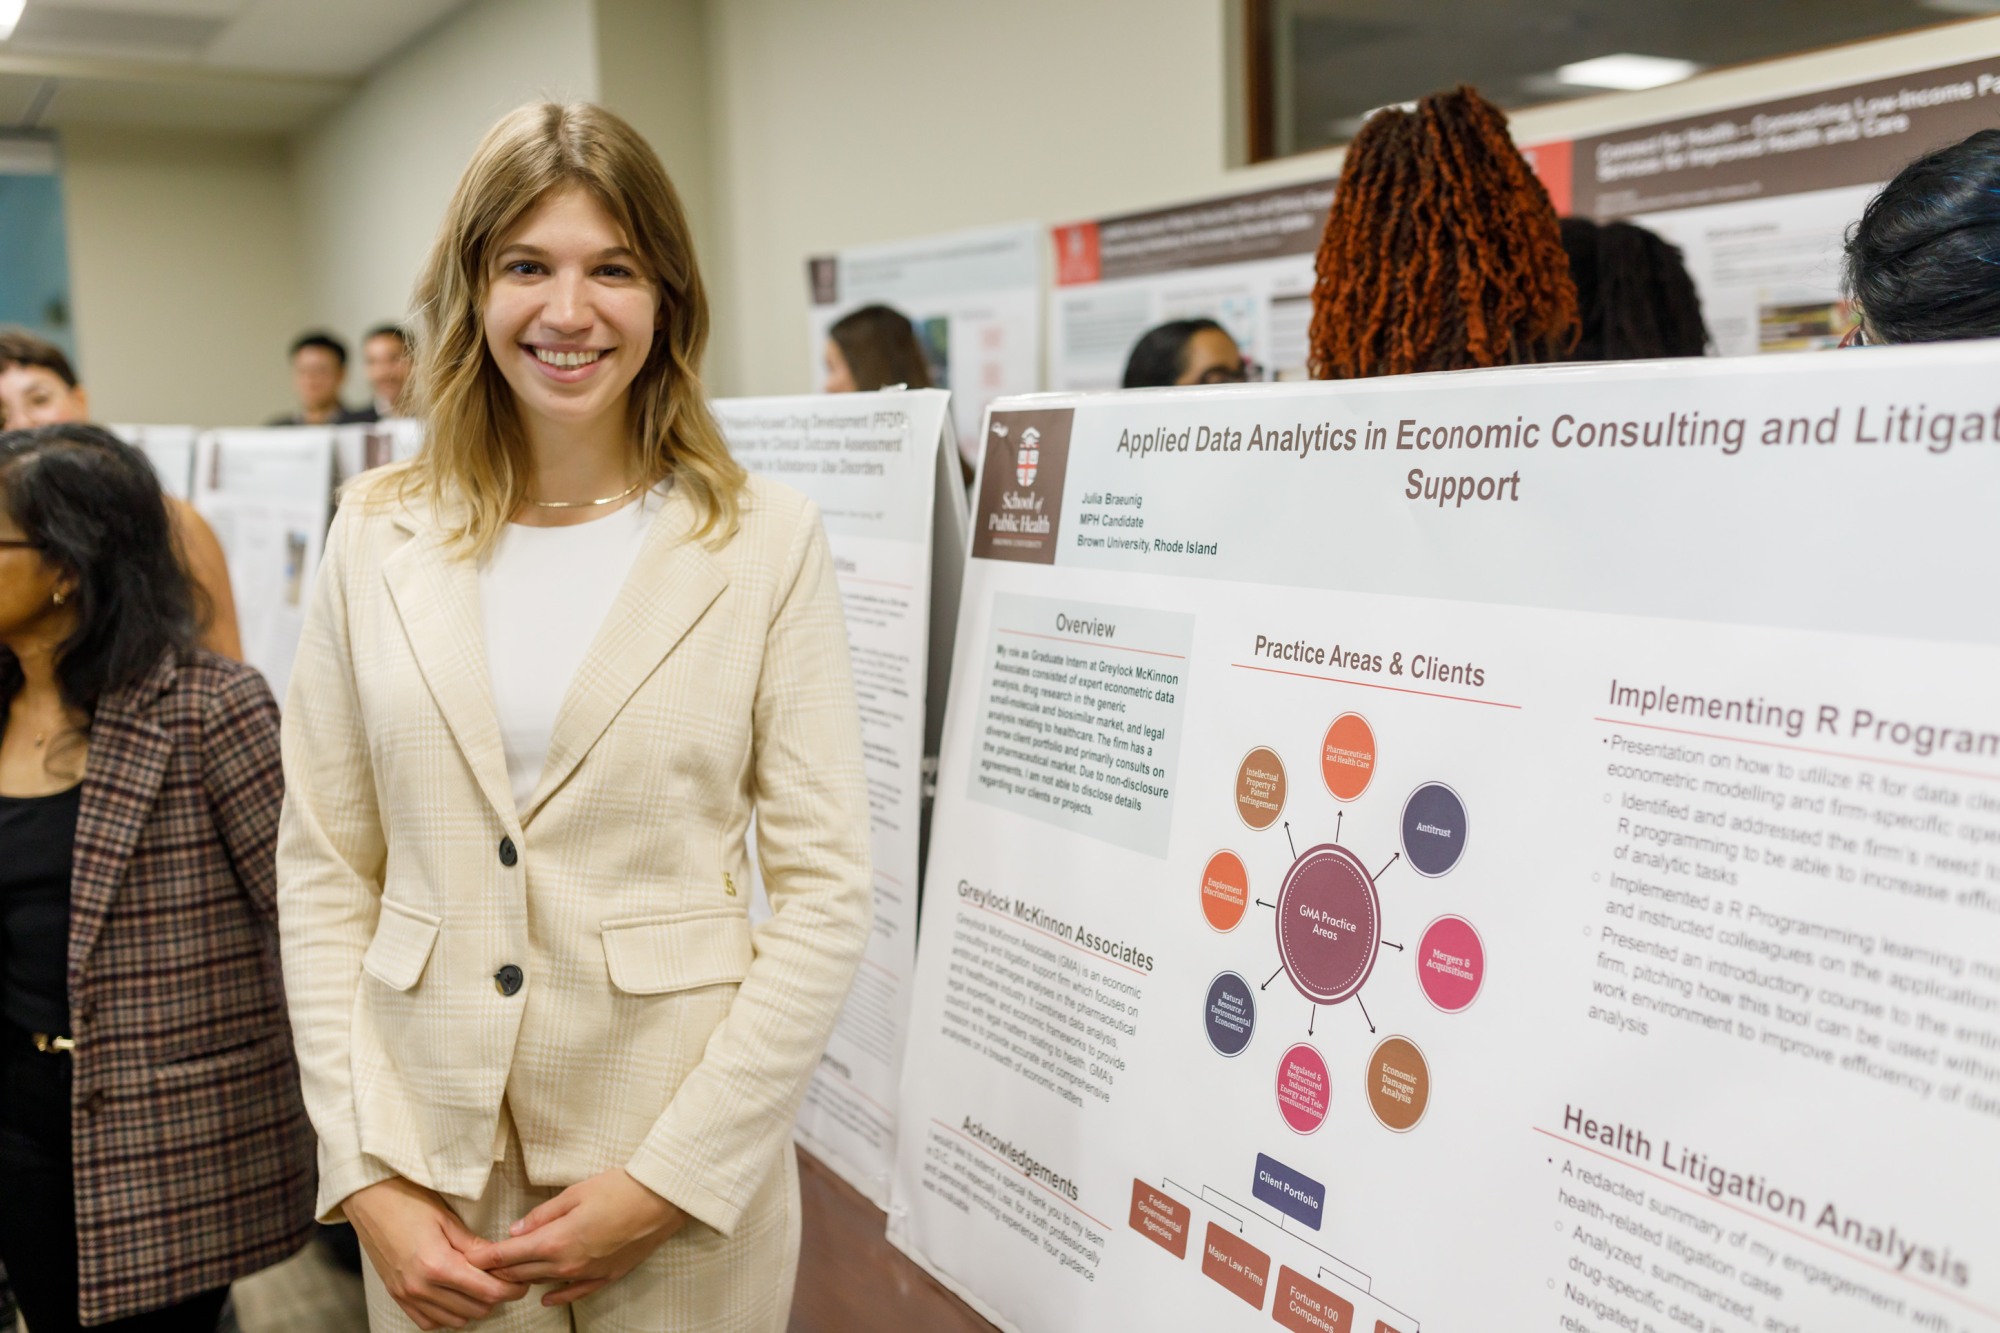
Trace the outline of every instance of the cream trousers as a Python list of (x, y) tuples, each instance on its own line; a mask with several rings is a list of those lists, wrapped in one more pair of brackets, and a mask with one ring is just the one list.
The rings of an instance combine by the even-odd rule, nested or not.
[[(752, 1271), (749, 1265), (732, 1261), (731, 1248), (713, 1229), (693, 1220), (624, 1278), (571, 1305), (547, 1309), (539, 1302), (549, 1288), (535, 1286), (525, 1298), (499, 1308), (488, 1318), (467, 1327), (486, 1333), (741, 1333), (746, 1329), (784, 1333), (789, 1318), (799, 1245), (797, 1205), (787, 1209), (749, 1208), (742, 1227), (787, 1225), (782, 1272)], [(510, 1224), (560, 1191), (528, 1182), (520, 1146), (504, 1110), (506, 1140), (503, 1158), (495, 1164), (484, 1194), (475, 1201), (447, 1196), (446, 1201), (470, 1230), (493, 1241), (504, 1239)], [(416, 1333), (418, 1327), (391, 1298), (364, 1253), (364, 1275), (371, 1333)], [(764, 1190), (781, 1189), (796, 1200), (797, 1161), (789, 1146), (782, 1155), (783, 1169), (764, 1185)]]

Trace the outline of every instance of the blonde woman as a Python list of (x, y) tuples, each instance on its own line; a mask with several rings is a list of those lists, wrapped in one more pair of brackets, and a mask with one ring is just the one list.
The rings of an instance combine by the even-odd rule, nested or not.
[[(781, 1331), (787, 1322), (800, 1228), (790, 1123), (855, 968), (870, 920), (867, 816), (843, 618), (818, 513), (794, 491), (746, 476), (726, 451), (696, 376), (709, 322), (683, 211), (655, 155), (628, 125), (599, 107), (540, 104), (514, 111), (491, 131), (466, 169), (418, 286), (418, 377), (430, 424), (426, 453), (408, 468), (375, 474), (340, 508), (285, 708), (279, 891), (284, 966), (308, 1108), (320, 1136), (320, 1216), (352, 1221), (364, 1246), (372, 1327)], [(773, 917), (751, 929), (744, 834), (754, 808)]]

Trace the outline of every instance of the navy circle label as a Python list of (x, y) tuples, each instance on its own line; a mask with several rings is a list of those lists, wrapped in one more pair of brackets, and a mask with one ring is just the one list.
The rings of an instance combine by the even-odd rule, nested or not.
[(1215, 977), (1208, 990), (1204, 1013), (1204, 1027), (1208, 1041), (1219, 1054), (1229, 1058), (1239, 1054), (1249, 1045), (1255, 1024), (1255, 1002), (1253, 990), (1241, 975), (1231, 972), (1223, 972)]
[(1418, 787), (1406, 800), (1401, 821), (1402, 846), (1406, 857), (1417, 872), (1428, 877), (1442, 876), (1452, 870), (1464, 854), (1468, 835), (1467, 811), (1462, 800), (1453, 789), (1443, 783), (1431, 782)]

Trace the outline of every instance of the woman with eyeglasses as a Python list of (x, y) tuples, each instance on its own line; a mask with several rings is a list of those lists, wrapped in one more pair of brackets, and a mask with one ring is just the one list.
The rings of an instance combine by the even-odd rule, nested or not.
[(1250, 378), (1248, 364), (1230, 334), (1217, 322), (1206, 317), (1170, 321), (1148, 330), (1134, 347), (1127, 362), (1121, 388), (1208, 385), (1244, 382)]
[(282, 1259), (304, 1245), (312, 1225), (313, 1152), (287, 1023), (277, 950), (274, 851), (282, 791), (277, 706), (255, 670), (198, 648), (195, 607), (157, 480), (141, 454), (99, 428), (64, 423), (0, 435), (0, 1034), (0, 1253), (34, 1333), (94, 1327), (125, 1333), (210, 1333), (233, 1280)]

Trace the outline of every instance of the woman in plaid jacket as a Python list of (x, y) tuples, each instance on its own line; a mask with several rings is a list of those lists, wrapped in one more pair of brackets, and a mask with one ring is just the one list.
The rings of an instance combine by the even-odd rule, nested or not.
[(35, 1333), (95, 1327), (142, 1333), (213, 1330), (230, 1282), (298, 1250), (312, 1228), (313, 1151), (285, 1016), (275, 936), (274, 845), (282, 793), (277, 712), (265, 682), (251, 669), (194, 647), (196, 616), (159, 487), (143, 457), (99, 428), (59, 424), (0, 436), (0, 819), (0, 1251)]

